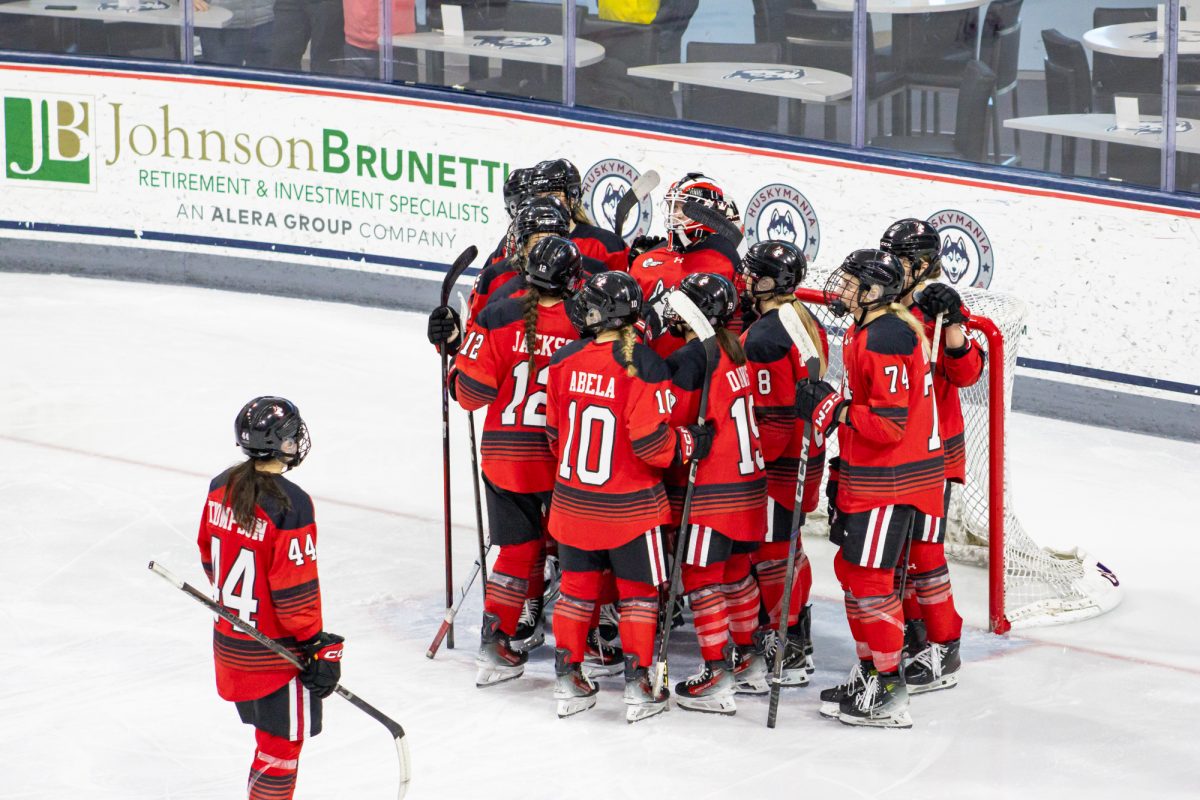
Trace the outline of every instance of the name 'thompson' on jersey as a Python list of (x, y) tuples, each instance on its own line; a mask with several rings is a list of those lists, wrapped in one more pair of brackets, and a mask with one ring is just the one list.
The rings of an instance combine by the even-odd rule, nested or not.
[(569, 320), (563, 303), (538, 307), (536, 330), (535, 368), (530, 369), (524, 317), (525, 303), (523, 299), (508, 299), (488, 305), (471, 324), (455, 359), (454, 380), (458, 402), (469, 411), (488, 405), (481, 442), (482, 469), (490, 481), (501, 488), (518, 493), (544, 492), (553, 489), (555, 461), (545, 434), (546, 416), (546, 385), (551, 357), (563, 346), (577, 339), (578, 333)]
[(840, 472), (837, 506), (842, 512), (853, 513), (893, 504), (911, 505), (931, 517), (943, 517), (944, 457), (935, 407), (929, 361), (914, 331), (898, 316), (886, 313), (862, 326), (852, 325), (846, 333), (843, 346), (844, 374), (842, 393), (850, 402), (846, 423), (838, 428)]
[(551, 361), (548, 390), (546, 430), (558, 460), (549, 524), (550, 534), (561, 543), (587, 550), (614, 549), (653, 528), (670, 522), (670, 509), (662, 482), (662, 471), (674, 458), (678, 433), (669, 425), (670, 375), (664, 362), (640, 342), (634, 346), (633, 359), (638, 375), (629, 377), (621, 355), (621, 341), (599, 343), (589, 338), (565, 346)]
[[(244, 530), (235, 522), (231, 508), (224, 503), (227, 472), (213, 478), (199, 526), (198, 544), (202, 563), (219, 603), (270, 638), (278, 640), (300, 657), (296, 643), (314, 637), (323, 627), (316, 559), (317, 532), (311, 499), (303, 490), (280, 475), (271, 476), (291, 504), (286, 510), (268, 496), (255, 511), (256, 520), (252, 530)], [(220, 617), (214, 624), (213, 641), (218, 694), (226, 701), (258, 700), (284, 685), (297, 674), (297, 669)]]

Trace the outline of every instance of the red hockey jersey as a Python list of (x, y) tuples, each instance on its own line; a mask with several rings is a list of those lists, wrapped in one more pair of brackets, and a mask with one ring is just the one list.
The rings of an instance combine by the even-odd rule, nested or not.
[[(200, 523), (198, 541), (202, 564), (218, 602), (269, 637), (280, 641), (300, 657), (296, 643), (310, 639), (323, 629), (316, 549), (317, 533), (312, 502), (305, 492), (282, 476), (272, 476), (291, 504), (286, 510), (269, 497), (256, 510), (256, 522), (252, 530), (243, 530), (234, 520), (231, 508), (224, 504), (226, 472), (212, 480)], [(296, 676), (297, 669), (245, 634), (239, 633), (228, 621), (218, 618), (212, 629), (217, 689), (221, 698), (232, 701), (254, 700), (268, 695)]]
[[(982, 374), (985, 362), (984, 352), (967, 334), (964, 327), (963, 333), (966, 338), (966, 350), (953, 353), (946, 350), (944, 333), (940, 342), (934, 376), (934, 393), (941, 437), (945, 453), (945, 471), (947, 480), (964, 484), (966, 476), (966, 463), (964, 425), (959, 389), (970, 386), (977, 382)], [(927, 336), (932, 340), (936, 320), (927, 319), (918, 307), (914, 305), (910, 309), (915, 317), (924, 323)]]
[[(629, 272), (638, 282), (648, 307), (662, 297), (663, 293), (677, 287), (684, 276), (694, 273), (709, 273), (721, 275), (732, 281), (740, 294), (742, 282), (736, 271), (740, 258), (735, 248), (721, 236), (711, 235), (683, 255), (663, 246), (640, 255), (630, 267)], [(648, 345), (664, 359), (680, 348), (684, 340), (664, 331), (649, 340)], [(730, 328), (740, 334), (742, 321), (735, 318)]]
[(551, 360), (546, 409), (546, 431), (559, 461), (548, 526), (552, 536), (561, 543), (587, 550), (613, 549), (652, 529), (671, 522), (669, 505), (662, 481), (662, 470), (672, 462), (677, 445), (677, 433), (670, 425), (670, 377), (666, 364), (648, 348), (639, 343), (634, 346), (633, 363), (639, 372), (635, 378), (627, 375), (619, 341), (599, 343), (589, 337), (563, 347)]
[[(711, 452), (698, 466), (689, 524), (707, 526), (737, 541), (763, 541), (767, 529), (766, 506), (767, 492), (765, 466), (754, 409), (754, 397), (750, 387), (751, 379), (746, 365), (737, 366), (722, 349), (711, 382), (705, 418), (714, 424), (714, 437)], [(670, 418), (674, 426), (692, 425), (698, 421), (701, 395), (707, 365), (703, 342), (694, 338), (668, 358), (676, 402)], [(681, 506), (689, 470), (685, 467), (669, 470), (666, 478), (674, 507), (676, 496)]]
[[(804, 420), (798, 419), (795, 410), (796, 383), (809, 376), (801, 356), (779, 318), (779, 311), (775, 309), (768, 312), (753, 323), (743, 336), (743, 346), (747, 356), (751, 385), (755, 398), (755, 408), (766, 464), (769, 496), (785, 508), (792, 509), (795, 503), (796, 489), (803, 438)], [(825, 441), (815, 432), (808, 451), (802, 510), (807, 513), (816, 509), (820, 499), (820, 487), (825, 460)], [(805, 307), (805, 312), (816, 322), (824, 354), (828, 357), (828, 342), (824, 328)]]
[(611, 231), (586, 223), (576, 223), (570, 232), (569, 238), (576, 243), (582, 255), (601, 261), (609, 270), (624, 271), (628, 270), (628, 247), (623, 239)]
[(891, 504), (912, 505), (929, 516), (943, 517), (944, 455), (937, 423), (929, 361), (914, 331), (897, 315), (883, 314), (861, 327), (853, 324), (847, 332), (843, 344), (844, 372), (842, 394), (850, 403), (845, 423), (838, 428), (840, 472), (837, 506), (842, 512), (855, 513)]
[(455, 384), (457, 400), (468, 411), (488, 405), (481, 442), (481, 461), (483, 472), (493, 484), (514, 493), (549, 492), (554, 486), (554, 459), (545, 435), (546, 413), (546, 383), (551, 356), (564, 345), (577, 339), (578, 334), (568, 318), (563, 303), (538, 307), (535, 370), (530, 370), (524, 318), (525, 303), (520, 299), (508, 299), (487, 306), (471, 324), (455, 359), (455, 369), (451, 377)]

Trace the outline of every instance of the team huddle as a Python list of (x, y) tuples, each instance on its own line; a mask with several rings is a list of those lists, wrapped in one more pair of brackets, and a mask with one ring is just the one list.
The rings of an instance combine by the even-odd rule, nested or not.
[[(429, 341), (454, 358), (447, 389), (464, 409), (486, 409), (480, 451), (491, 539), (498, 552), (486, 586), (476, 684), (484, 688), (521, 677), (530, 652), (546, 643), (543, 619), (552, 601), (557, 714), (570, 717), (596, 705), (596, 676), (624, 673), (626, 718), (631, 723), (666, 711), (671, 690), (663, 681), (663, 640), (684, 616), (669, 587), (680, 586), (696, 632), (703, 669), (672, 687), (680, 709), (735, 714), (737, 694), (766, 694), (775, 685), (805, 686), (813, 672), (810, 606), (811, 566), (795, 534), (826, 492), (835, 562), (858, 659), (845, 683), (821, 691), (821, 714), (851, 725), (910, 728), (909, 695), (956, 685), (961, 621), (955, 609), (943, 547), (950, 483), (965, 481), (963, 421), (957, 390), (980, 379), (985, 355), (963, 329), (970, 314), (953, 288), (940, 282), (939, 233), (925, 221), (904, 218), (887, 228), (876, 248), (854, 250), (822, 287), (827, 307), (850, 322), (844, 335), (841, 386), (825, 381), (829, 345), (821, 322), (796, 296), (809, 270), (803, 251), (787, 241), (758, 241), (741, 257), (728, 231), (740, 221), (736, 206), (709, 177), (692, 172), (670, 186), (663, 201), (668, 236), (624, 239), (592, 224), (582, 206), (580, 172), (560, 159), (513, 171), (503, 187), (512, 225), (477, 277), (466, 320), (446, 305), (430, 313)], [(826, 463), (825, 446), (836, 435), (839, 455)]]

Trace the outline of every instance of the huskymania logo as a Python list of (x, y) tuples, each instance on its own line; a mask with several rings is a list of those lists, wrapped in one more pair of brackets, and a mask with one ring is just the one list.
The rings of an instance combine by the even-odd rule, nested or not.
[[(617, 204), (640, 176), (640, 172), (630, 164), (617, 159), (605, 159), (591, 166), (582, 178), (582, 201), (585, 209), (593, 221), (599, 226), (611, 230), (615, 229)], [(649, 197), (632, 210), (622, 233), (626, 242), (632, 242), (633, 238), (648, 233), (652, 220), (653, 204)]]
[(758, 242), (772, 240), (786, 241), (798, 246), (810, 262), (815, 259), (820, 245), (820, 231), (817, 216), (812, 206), (800, 191), (786, 184), (770, 184), (757, 191), (747, 205), (744, 219), (747, 238), (752, 245)]
[(953, 285), (988, 289), (994, 276), (994, 254), (991, 242), (984, 230), (974, 218), (964, 212), (956, 210), (943, 210), (929, 216), (927, 221), (938, 230), (941, 240), (941, 257), (943, 273)]
[(89, 98), (67, 95), (47, 95), (43, 96), (4, 96), (3, 101), (3, 179), (61, 185), (65, 188), (90, 188), (94, 182), (93, 106)]

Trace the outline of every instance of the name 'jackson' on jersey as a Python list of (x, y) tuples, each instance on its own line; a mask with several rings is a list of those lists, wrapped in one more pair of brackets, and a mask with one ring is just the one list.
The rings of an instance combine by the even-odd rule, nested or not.
[(549, 521), (550, 534), (561, 543), (586, 550), (615, 549), (647, 531), (670, 522), (670, 509), (662, 482), (662, 471), (674, 458), (678, 433), (669, 425), (670, 377), (666, 364), (645, 345), (635, 343), (632, 358), (638, 374), (630, 378), (621, 357), (622, 341), (598, 343), (589, 338), (565, 346), (551, 361), (548, 389), (546, 432), (559, 458)]
[[(307, 493), (280, 475), (271, 476), (291, 504), (288, 510), (268, 495), (255, 510), (256, 521), (252, 530), (243, 530), (234, 519), (232, 509), (224, 503), (226, 472), (213, 478), (200, 522), (198, 541), (202, 564), (220, 604), (269, 637), (278, 640), (302, 659), (297, 643), (310, 639), (323, 629), (321, 603), (316, 560), (317, 533), (312, 502)], [(218, 694), (229, 701), (255, 700), (276, 691), (299, 673), (297, 669), (220, 617), (214, 623), (213, 642)]]
[[(714, 436), (710, 453), (698, 467), (689, 522), (694, 525), (707, 526), (732, 539), (745, 542), (762, 541), (767, 528), (765, 467), (754, 409), (755, 402), (747, 365), (738, 366), (720, 349), (720, 356), (712, 376), (705, 417), (714, 423)], [(702, 340), (694, 339), (671, 355), (667, 362), (672, 372), (676, 402), (671, 415), (675, 426), (693, 425), (698, 418), (701, 393), (707, 364)], [(668, 486), (676, 515), (680, 513), (689, 470), (683, 467), (668, 471), (666, 478)]]
[(944, 459), (928, 358), (914, 331), (899, 317), (886, 313), (862, 326), (852, 325), (845, 335), (843, 347), (844, 374), (842, 394), (850, 403), (846, 423), (838, 428), (840, 471), (837, 505), (842, 512), (855, 513), (889, 505), (911, 505), (931, 517), (943, 517)]
[(482, 468), (488, 479), (499, 488), (518, 493), (546, 492), (553, 488), (555, 460), (546, 438), (546, 384), (551, 357), (563, 346), (577, 339), (578, 333), (568, 318), (563, 303), (538, 307), (534, 356), (535, 368), (530, 370), (524, 318), (524, 299), (508, 299), (488, 305), (471, 324), (455, 359), (454, 379), (458, 402), (469, 411), (488, 405), (481, 442)]

